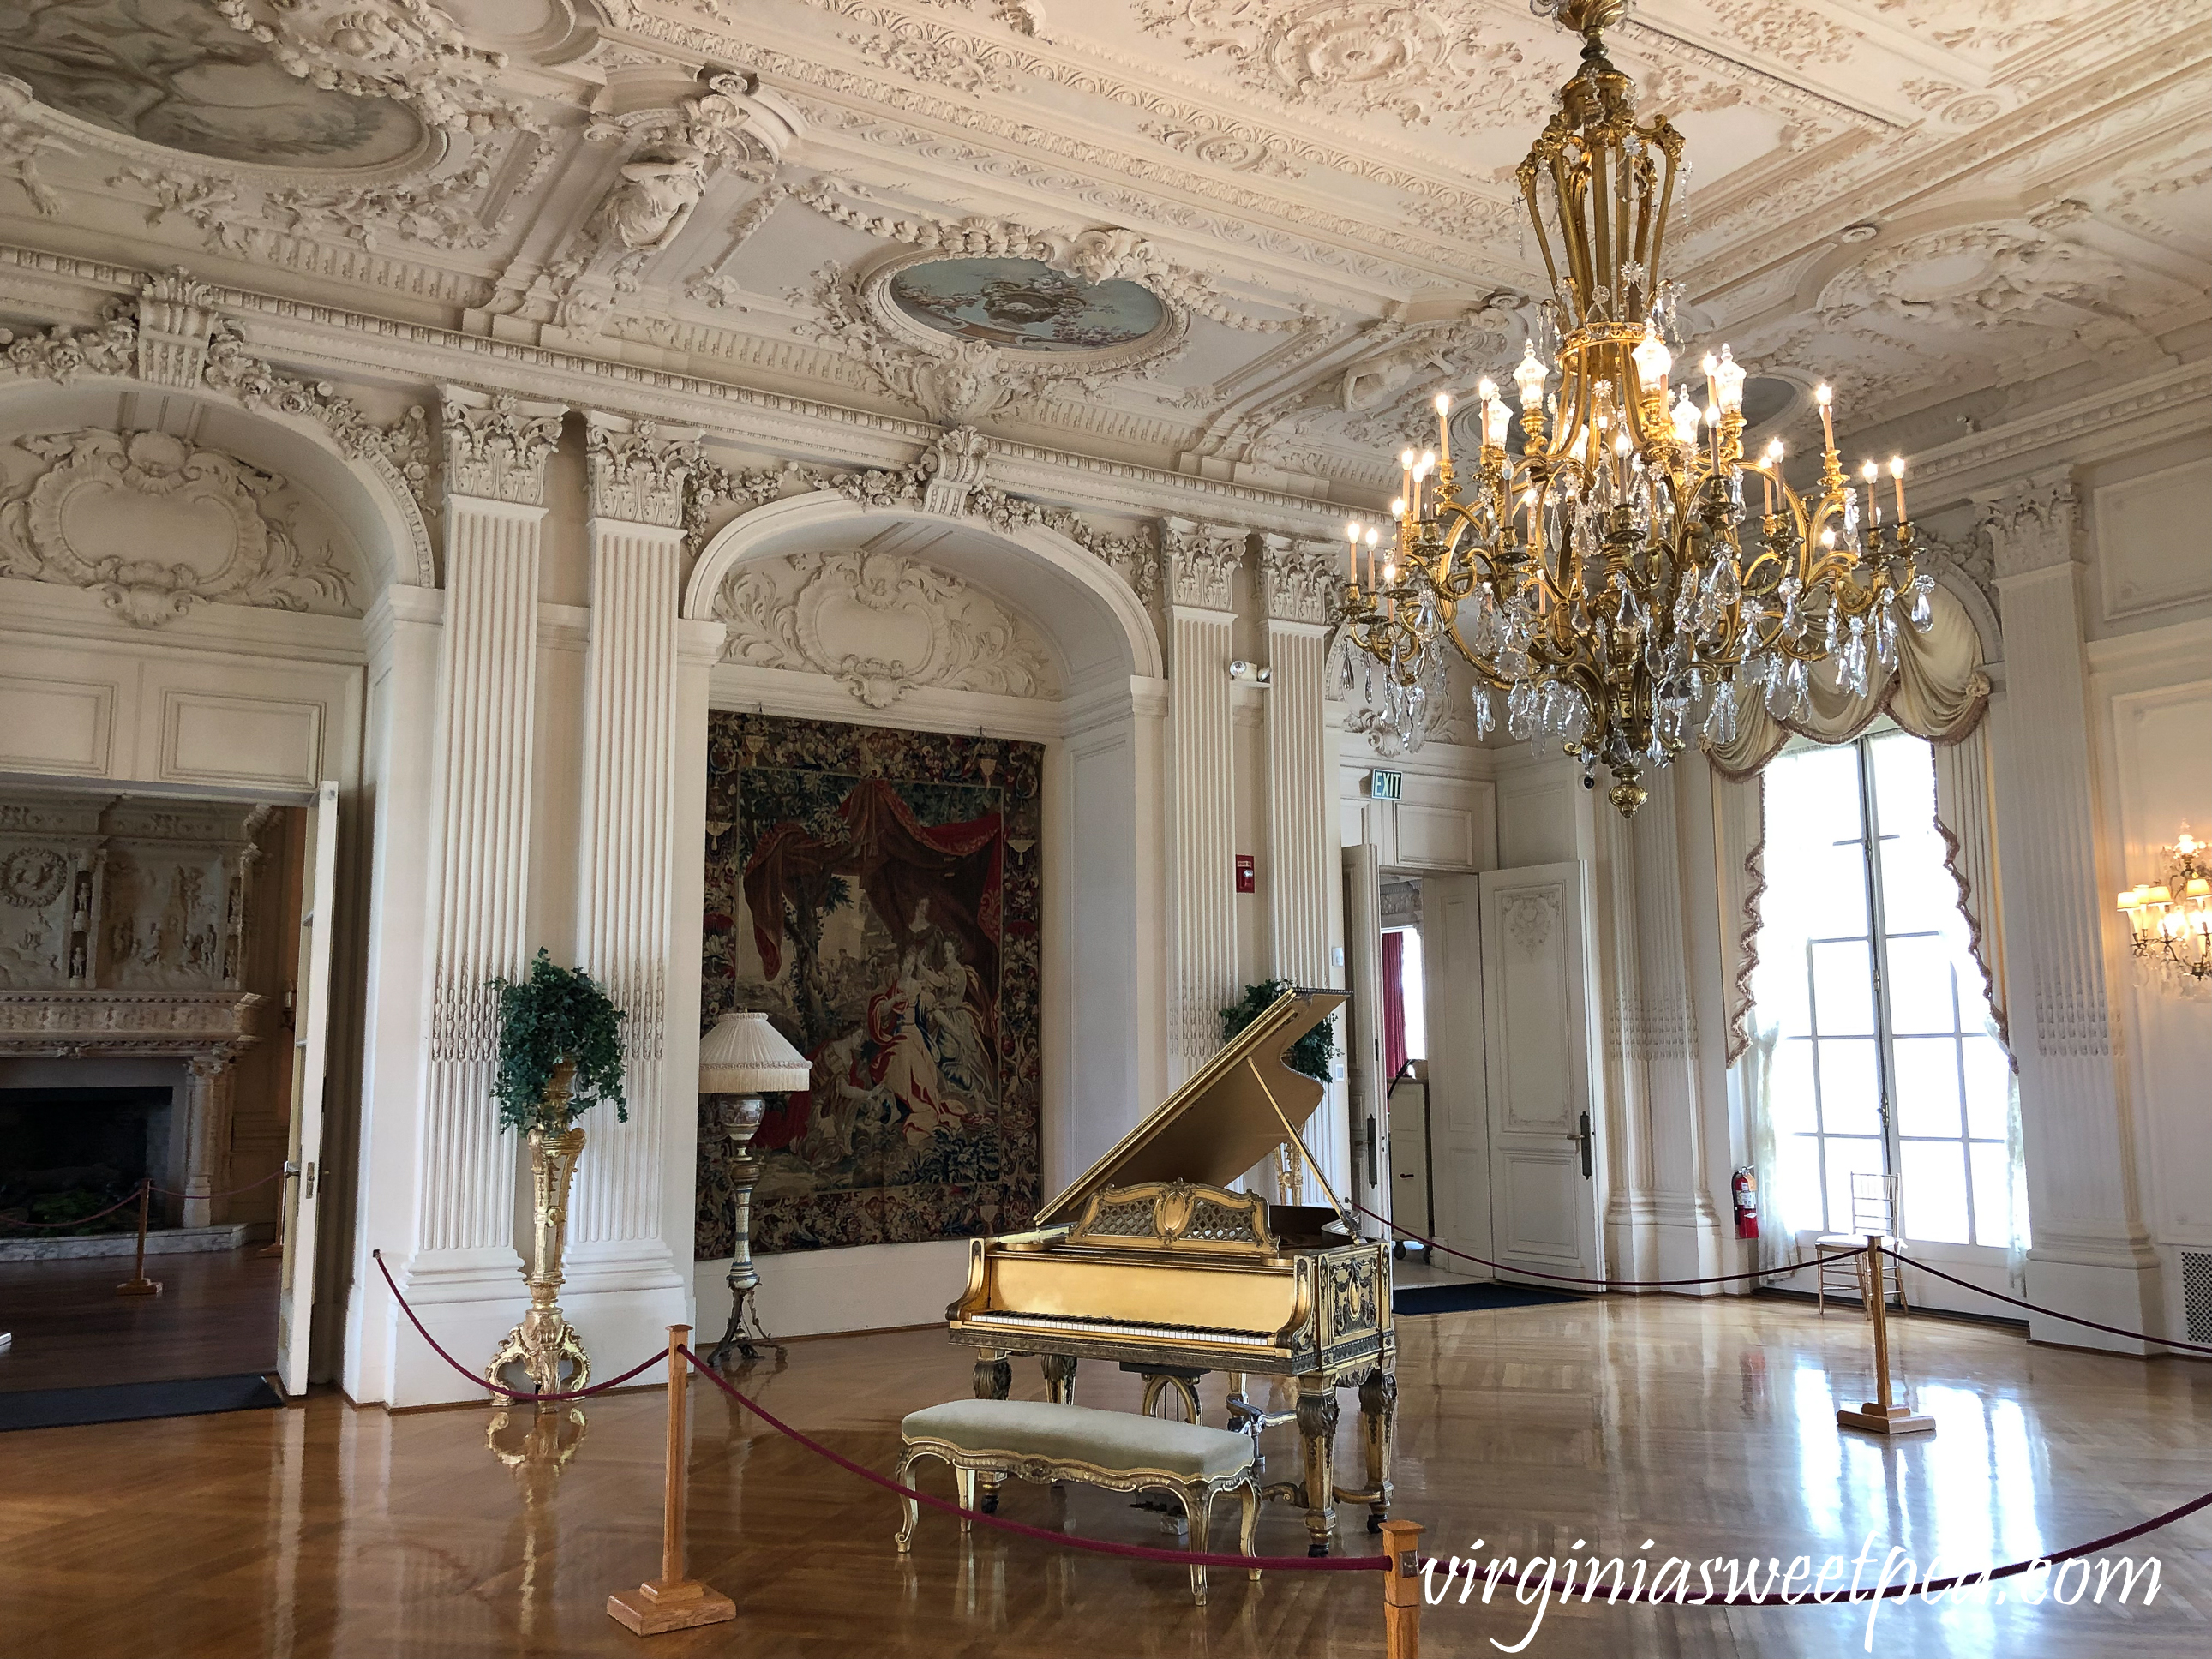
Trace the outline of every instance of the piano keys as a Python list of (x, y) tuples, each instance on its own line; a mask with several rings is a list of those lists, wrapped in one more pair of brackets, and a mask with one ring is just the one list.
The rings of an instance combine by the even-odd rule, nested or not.
[[(1255, 1435), (1271, 1424), (1295, 1420), (1302, 1454), (1299, 1480), (1267, 1486), (1264, 1495), (1304, 1509), (1310, 1554), (1328, 1553), (1339, 1502), (1367, 1504), (1371, 1531), (1388, 1516), (1389, 1446), (1395, 1391), (1389, 1243), (1362, 1239), (1298, 1134), (1323, 1097), (1323, 1085), (1285, 1064), (1285, 1050), (1346, 1000), (1340, 991), (1289, 989), (1109, 1152), (1041, 1210), (1030, 1231), (971, 1241), (969, 1284), (947, 1312), (951, 1340), (980, 1349), (975, 1383), (981, 1397), (1006, 1397), (1014, 1357), (1038, 1356), (1053, 1399), (1069, 1402), (1080, 1360), (1111, 1361), (1146, 1376), (1145, 1411), (1172, 1395), (1196, 1420), (1196, 1377), (1218, 1370), (1228, 1380), (1230, 1425)], [(1279, 1205), (1226, 1184), (1284, 1147), (1296, 1147), (1329, 1196), (1329, 1207)], [(1335, 1486), (1333, 1455), (1340, 1388), (1356, 1387), (1364, 1431), (1365, 1484), (1349, 1489)], [(1270, 1413), (1244, 1398), (1249, 1376), (1284, 1377), (1295, 1384), (1295, 1409)]]

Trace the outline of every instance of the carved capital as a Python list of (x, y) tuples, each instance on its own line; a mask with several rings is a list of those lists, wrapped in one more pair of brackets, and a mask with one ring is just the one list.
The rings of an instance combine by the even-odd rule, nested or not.
[(198, 386), (207, 367), (210, 342), (217, 318), (215, 289), (195, 280), (182, 266), (149, 278), (140, 287), (138, 305), (137, 371), (139, 378), (154, 384), (185, 387)]
[(1243, 559), (1247, 532), (1231, 527), (1170, 519), (1163, 521), (1161, 544), (1170, 603), (1176, 605), (1223, 611), (1232, 608), (1232, 575)]
[(931, 443), (923, 461), (930, 474), (923, 493), (922, 504), (925, 511), (957, 517), (964, 512), (971, 493), (988, 481), (988, 441), (973, 427), (961, 426), (948, 429)]
[(586, 461), (590, 512), (592, 517), (680, 529), (684, 522), (686, 483), (701, 461), (699, 435), (696, 429), (665, 428), (650, 420), (635, 420), (594, 410), (586, 412)]
[(1328, 622), (1341, 554), (1334, 544), (1301, 542), (1280, 535), (1267, 534), (1260, 538), (1259, 563), (1266, 614), (1270, 620), (1320, 624)]
[(1998, 582), (2075, 561), (2078, 558), (2079, 498), (2069, 469), (2059, 469), (2030, 477), (2011, 493), (1980, 497), (1979, 531), (1988, 538)]
[(442, 389), (447, 469), (446, 485), (448, 497), (471, 496), (523, 505), (543, 506), (545, 502), (546, 464), (558, 443), (565, 408), (560, 404), (522, 401), (507, 393), (487, 393), (470, 388), (448, 386)]

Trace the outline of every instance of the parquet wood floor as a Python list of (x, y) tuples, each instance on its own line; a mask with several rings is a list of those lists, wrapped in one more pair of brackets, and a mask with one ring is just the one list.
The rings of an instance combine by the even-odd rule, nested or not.
[[(1192, 1607), (1179, 1569), (1074, 1554), (997, 1534), (963, 1543), (951, 1518), (925, 1512), (914, 1557), (895, 1555), (896, 1501), (780, 1439), (699, 1383), (691, 1468), (693, 1571), (737, 1600), (738, 1623), (641, 1641), (607, 1618), (605, 1598), (657, 1571), (663, 1399), (649, 1391), (595, 1401), (566, 1471), (508, 1470), (485, 1449), (488, 1408), (390, 1416), (322, 1396), (303, 1409), (11, 1434), (0, 1445), (0, 1654), (233, 1656), (748, 1655), (748, 1659), (842, 1659), (857, 1654), (1218, 1659), (1380, 1653), (1379, 1583), (1368, 1575), (1272, 1575), (1258, 1588), (1218, 1574), (1210, 1607)], [(2212, 1488), (2212, 1367), (2031, 1347), (2011, 1332), (1919, 1318), (1904, 1322), (1897, 1346), (1917, 1402), (1939, 1419), (1936, 1436), (1889, 1447), (1838, 1432), (1832, 1412), (1868, 1390), (1864, 1325), (1785, 1302), (1666, 1298), (1441, 1316), (1401, 1324), (1397, 1512), (1428, 1523), (1431, 1547), (1529, 1555), (1587, 1541), (1601, 1553), (1707, 1556), (1855, 1555), (1867, 1534), (1964, 1569), (2100, 1535)], [(2149, 1607), (2003, 1603), (1886, 1608), (1872, 1637), (1875, 1655), (2102, 1659), (2203, 1654), (2212, 1643), (2212, 1511), (2134, 1545), (2161, 1559), (2161, 1590)], [(799, 1343), (787, 1369), (749, 1379), (767, 1405), (847, 1455), (889, 1468), (903, 1411), (967, 1393), (969, 1358), (933, 1331)], [(1613, 1609), (1553, 1605), (1527, 1653), (1837, 1659), (1865, 1651), (1865, 1608)], [(1007, 1514), (1130, 1541), (1169, 1542), (1158, 1518), (1109, 1493), (1008, 1486)], [(1476, 1603), (1425, 1610), (1425, 1652), (1473, 1656), (1520, 1641), (1533, 1610)], [(1087, 1367), (1079, 1400), (1133, 1407), (1135, 1379)], [(1261, 1549), (1292, 1553), (1303, 1538), (1297, 1514), (1268, 1505)], [(1035, 1365), (1019, 1364), (1017, 1391), (1042, 1397)], [(1343, 1547), (1369, 1551), (1354, 1512)]]
[(0, 1392), (247, 1373), (271, 1369), (276, 1364), (279, 1261), (249, 1249), (149, 1257), (146, 1273), (165, 1285), (159, 1297), (123, 1297), (113, 1295), (115, 1285), (132, 1276), (129, 1256), (0, 1264), (0, 1329), (13, 1332), (13, 1345), (0, 1352)]

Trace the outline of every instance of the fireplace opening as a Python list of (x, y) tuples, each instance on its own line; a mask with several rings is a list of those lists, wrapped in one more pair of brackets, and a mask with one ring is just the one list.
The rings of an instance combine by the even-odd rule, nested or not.
[(134, 1206), (78, 1227), (53, 1227), (51, 1224), (92, 1216), (131, 1194), (143, 1177), (165, 1184), (171, 1170), (173, 1091), (166, 1086), (0, 1088), (0, 1217), (46, 1224), (47, 1236), (134, 1231), (137, 1221)]

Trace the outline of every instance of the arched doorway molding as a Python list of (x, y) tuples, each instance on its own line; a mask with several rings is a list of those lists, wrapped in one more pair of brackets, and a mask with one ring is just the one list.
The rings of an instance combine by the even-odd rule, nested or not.
[(131, 376), (78, 374), (65, 383), (27, 376), (0, 382), (0, 442), (23, 434), (88, 428), (166, 431), (280, 474), (316, 496), (345, 527), (363, 557), (365, 589), (371, 595), (389, 585), (435, 587), (438, 580), (433, 539), (422, 508), (389, 461), (349, 455), (326, 425), (313, 415), (252, 404), (215, 388), (160, 384)]
[(1012, 605), (1036, 623), (1059, 654), (1070, 697), (1115, 678), (1158, 678), (1164, 673), (1160, 642), (1141, 599), (1122, 578), (1071, 538), (1048, 527), (1031, 526), (1000, 531), (981, 523), (906, 507), (871, 507), (834, 491), (823, 490), (775, 502), (740, 515), (710, 538), (695, 565), (683, 601), (683, 616), (692, 620), (714, 620), (715, 599), (731, 572), (749, 560), (856, 546), (903, 522), (958, 530), (930, 544), (924, 556)]

